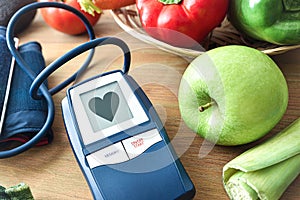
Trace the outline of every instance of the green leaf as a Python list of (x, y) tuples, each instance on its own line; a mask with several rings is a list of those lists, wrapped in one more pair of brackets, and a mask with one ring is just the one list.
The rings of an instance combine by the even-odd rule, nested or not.
[(300, 0), (283, 0), (283, 5), (284, 3), (285, 10), (290, 11), (300, 11)]
[(5, 192), (5, 190), (6, 188), (2, 186), (0, 186), (0, 200), (11, 200), (9, 198)]
[(177, 4), (181, 3), (182, 0), (160, 0), (158, 1), (166, 5)]
[(34, 200), (32, 194), (28, 185), (24, 183), (21, 183), (15, 186), (10, 187), (5, 190), (5, 193), (9, 196), (11, 200)]

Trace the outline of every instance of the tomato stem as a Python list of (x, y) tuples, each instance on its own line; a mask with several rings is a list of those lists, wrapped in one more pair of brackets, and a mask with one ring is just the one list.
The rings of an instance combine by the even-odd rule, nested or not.
[(178, 4), (181, 3), (182, 0), (157, 0), (160, 2), (166, 5), (174, 4)]
[(95, 12), (99, 14), (101, 13), (101, 9), (96, 6), (93, 2), (92, 0), (77, 0), (80, 5), (81, 9), (86, 12), (92, 15), (93, 16), (95, 16)]

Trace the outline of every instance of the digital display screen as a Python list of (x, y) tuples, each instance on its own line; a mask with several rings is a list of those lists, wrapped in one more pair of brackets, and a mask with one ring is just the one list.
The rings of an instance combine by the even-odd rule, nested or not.
[(131, 111), (119, 85), (117, 81), (116, 81), (109, 84), (89, 91), (84, 93), (80, 94), (80, 98), (81, 100), (90, 123), (93, 130), (95, 132), (111, 127), (133, 118), (133, 115)]

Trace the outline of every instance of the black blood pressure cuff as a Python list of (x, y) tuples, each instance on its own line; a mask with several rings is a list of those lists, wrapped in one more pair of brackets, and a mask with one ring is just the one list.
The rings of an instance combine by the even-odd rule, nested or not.
[[(5, 114), (3, 127), (1, 131), (0, 140), (0, 147), (6, 146), (7, 143), (12, 142), (16, 142), (25, 143), (38, 133), (46, 121), (47, 113), (47, 105), (45, 99), (37, 100), (32, 99), (29, 93), (29, 89), (32, 81), (28, 75), (21, 69), (16, 62), (13, 72), (12, 80)], [(7, 79), (11, 63), (12, 57), (6, 43), (5, 34), (6, 30), (5, 27), (0, 27), (0, 77), (1, 81), (0, 90), (0, 111), (2, 111), (4, 102), (4, 98), (7, 85)], [(36, 42), (30, 42), (17, 47), (22, 57), (31, 68), (31, 70), (37, 74), (45, 68), (45, 62), (41, 50), (42, 50), (40, 44)], [(37, 145), (38, 146), (50, 143), (53, 138), (52, 130), (48, 130), (44, 138), (41, 139)]]

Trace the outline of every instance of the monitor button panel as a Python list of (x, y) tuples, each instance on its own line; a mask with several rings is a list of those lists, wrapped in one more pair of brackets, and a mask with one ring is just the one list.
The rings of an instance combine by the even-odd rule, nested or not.
[(87, 156), (86, 158), (90, 168), (93, 168), (104, 165), (116, 164), (124, 162), (134, 158), (140, 155), (153, 145), (163, 140), (157, 129), (153, 129), (140, 134), (139, 134), (116, 143), (97, 151)]

